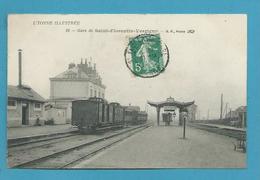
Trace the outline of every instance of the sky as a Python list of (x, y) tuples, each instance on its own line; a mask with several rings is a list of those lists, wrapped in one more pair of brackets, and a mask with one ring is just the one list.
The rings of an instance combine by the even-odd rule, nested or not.
[[(147, 100), (154, 101), (162, 101), (171, 96), (177, 101), (186, 102), (194, 100), (201, 117), (206, 117), (209, 110), (210, 118), (218, 118), (220, 111), (220, 97), (222, 92), (224, 97), (224, 105), (228, 102), (228, 107), (234, 109), (242, 105), (246, 105), (247, 50), (247, 15), (178, 15), (174, 14), (168, 15), (153, 15), (149, 14), (131, 15), (122, 14), (118, 15), (32, 15), (9, 15), (8, 20), (8, 85), (18, 85), (18, 49), (23, 49), (22, 74), (22, 83), (30, 86), (48, 100), (50, 93), (50, 83), (49, 78), (56, 76), (66, 70), (70, 62), (80, 63), (82, 57), (97, 63), (97, 69), (106, 87), (105, 97), (109, 101), (117, 101), (124, 105), (139, 105), (144, 110)], [(129, 39), (144, 33), (144, 30), (152, 30), (160, 34), (161, 39), (168, 47), (170, 56), (169, 63), (164, 72), (153, 78), (140, 78), (131, 73), (125, 64), (124, 51), (128, 45)], [(124, 32), (104, 32), (111, 29), (120, 30), (134, 30), (130, 33)], [(61, 24), (62, 21), (76, 21), (76, 24)], [(188, 30), (194, 30), (194, 33), (187, 33)], [(150, 106), (148, 111), (155, 112)], [(175, 33), (166, 33), (166, 30), (171, 31)], [(90, 28), (95, 32), (88, 32)]]

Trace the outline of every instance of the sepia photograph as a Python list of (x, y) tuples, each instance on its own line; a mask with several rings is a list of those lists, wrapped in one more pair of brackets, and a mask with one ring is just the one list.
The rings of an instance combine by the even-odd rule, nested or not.
[(23, 169), (148, 169), (203, 168), (247, 168), (247, 15), (243, 14), (8, 14), (7, 103), (6, 135), (7, 147), (6, 163), (8, 168)]

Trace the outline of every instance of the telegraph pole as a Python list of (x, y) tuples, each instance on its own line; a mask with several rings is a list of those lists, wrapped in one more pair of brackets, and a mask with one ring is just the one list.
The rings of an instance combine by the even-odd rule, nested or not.
[(186, 131), (186, 116), (184, 116), (183, 121), (183, 139), (187, 138), (185, 137)]
[(228, 113), (228, 103), (225, 104), (225, 109), (223, 115), (224, 119)]
[(223, 112), (223, 92), (221, 95), (221, 100), (220, 113), (220, 120), (222, 120), (223, 116), (222, 118)]

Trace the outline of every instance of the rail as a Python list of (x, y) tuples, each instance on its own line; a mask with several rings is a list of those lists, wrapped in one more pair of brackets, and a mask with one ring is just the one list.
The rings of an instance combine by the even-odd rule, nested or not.
[[(102, 150), (109, 147), (118, 142), (123, 140), (128, 137), (150, 126), (150, 124), (144, 124), (146, 125), (136, 126), (138, 127), (133, 127), (129, 129), (121, 131), (121, 132), (99, 138), (92, 141), (82, 143), (78, 145), (67, 148), (60, 151), (54, 152), (42, 157), (37, 158), (24, 162), (12, 166), (12, 168), (63, 168), (67, 167), (72, 164), (93, 155)], [(73, 156), (73, 152), (79, 152), (79, 150), (85, 147), (90, 147), (93, 145), (99, 144), (97, 143), (101, 143), (101, 146), (98, 146), (97, 148), (90, 152), (73, 159), (71, 161), (62, 163), (62, 161), (58, 161), (61, 162), (57, 164), (49, 163), (47, 166), (41, 165), (47, 162), (46, 161), (50, 160), (50, 161), (56, 158), (60, 158), (60, 156), (63, 156), (69, 154), (71, 159)], [(103, 144), (105, 143), (103, 142), (109, 142), (107, 143)], [(65, 159), (66, 161), (66, 158), (62, 158)]]

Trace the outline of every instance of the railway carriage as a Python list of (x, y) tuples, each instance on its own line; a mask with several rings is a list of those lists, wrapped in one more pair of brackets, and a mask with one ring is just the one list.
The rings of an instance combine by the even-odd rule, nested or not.
[(145, 111), (140, 111), (139, 113), (138, 111), (137, 118), (137, 124), (142, 124), (147, 122), (148, 115), (147, 114)]
[(90, 98), (87, 100), (76, 100), (72, 102), (72, 125), (73, 125), (77, 126), (80, 130), (82, 132), (90, 132), (95, 131), (97, 127), (102, 127), (106, 125), (107, 125), (107, 113), (108, 105), (107, 101), (101, 98)]
[(123, 124), (124, 122), (124, 109), (120, 104), (116, 102), (113, 102), (109, 104), (109, 107), (110, 111), (108, 112), (112, 113), (108, 116), (111, 118), (110, 122), (111, 120), (113, 124)]
[(72, 102), (72, 125), (77, 126), (82, 133), (89, 133), (94, 132), (98, 129), (102, 129), (119, 127), (123, 127), (125, 124), (134, 125), (145, 123), (147, 120), (147, 113), (143, 111), (140, 111), (140, 108), (136, 109), (137, 106), (134, 108), (130, 106), (123, 107), (117, 102), (108, 103), (105, 99), (93, 97), (92, 98), (86, 99), (76, 100)]
[(131, 110), (130, 110), (126, 108), (125, 111), (125, 123), (129, 125), (131, 125), (135, 124), (135, 123), (137, 119), (137, 111)]
[(148, 117), (146, 112), (145, 111), (141, 111), (135, 107), (130, 106), (126, 106), (125, 109), (125, 123), (129, 125), (135, 125), (139, 124), (146, 123)]

